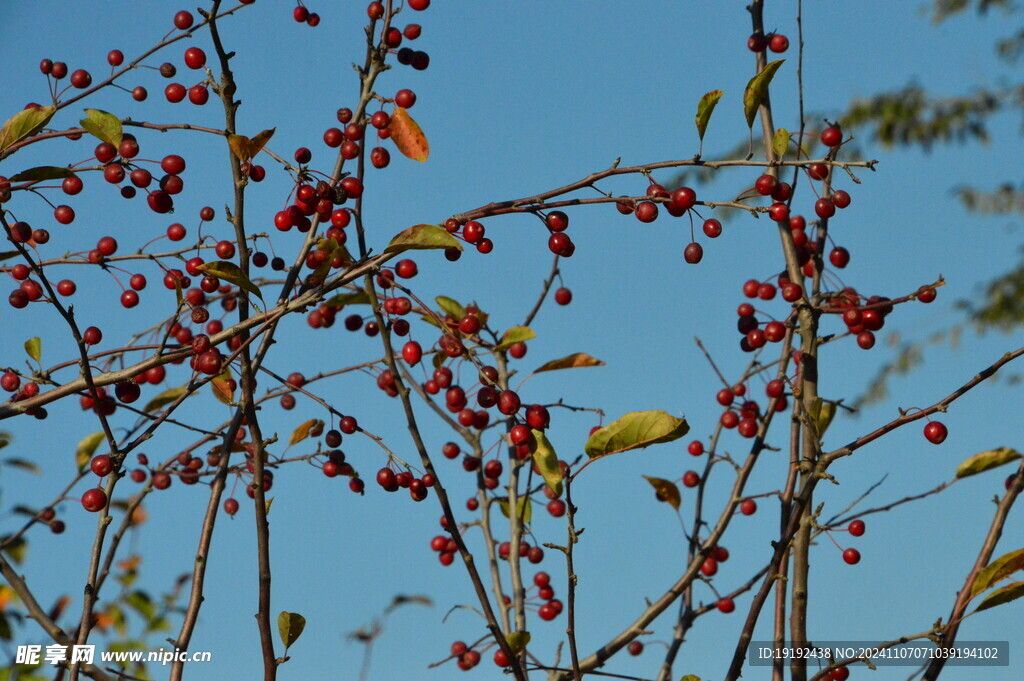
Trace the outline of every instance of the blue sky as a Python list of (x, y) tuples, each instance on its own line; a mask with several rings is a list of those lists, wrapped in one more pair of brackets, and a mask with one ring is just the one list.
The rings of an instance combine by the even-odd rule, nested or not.
[[(399, 20), (424, 26), (418, 45), (432, 56), (427, 72), (397, 67), (379, 80), (382, 95), (409, 86), (419, 95), (412, 113), (429, 136), (432, 154), (422, 166), (393, 153), (392, 167), (369, 175), (366, 207), (369, 240), (379, 250), (398, 230), (498, 200), (531, 195), (607, 167), (618, 156), (627, 165), (693, 156), (698, 146), (692, 118), (699, 95), (718, 87), (726, 92), (705, 138), (705, 157), (725, 152), (745, 137), (740, 96), (754, 66), (745, 45), (750, 26), (741, 2), (453, 3), (436, 0), (429, 11)], [(575, 301), (541, 311), (521, 372), (578, 350), (602, 358), (608, 366), (533, 378), (523, 399), (601, 407), (611, 416), (650, 408), (686, 415), (696, 437), (709, 434), (717, 417), (717, 380), (692, 340), (701, 337), (727, 376), (743, 369), (733, 317), (745, 279), (771, 277), (782, 264), (774, 231), (766, 220), (733, 218), (696, 268), (682, 263), (689, 223), (667, 218), (646, 226), (602, 206), (573, 211), (570, 230), (578, 250), (560, 269)], [(278, 678), (354, 678), (363, 652), (344, 635), (370, 621), (398, 593), (426, 593), (436, 605), (400, 611), (376, 646), (371, 678), (450, 679), (452, 666), (426, 671), (458, 639), (475, 640), (483, 625), (466, 610), (441, 619), (451, 606), (475, 602), (462, 568), (441, 568), (427, 543), (438, 532), (436, 500), (420, 505), (374, 487), (357, 499), (341, 484), (302, 466), (278, 472), (272, 497), (273, 610), (302, 612), (309, 625)], [(1018, 167), (1018, 120), (996, 120), (991, 146), (896, 152), (867, 146), (879, 171), (863, 173), (832, 233), (854, 256), (841, 279), (868, 294), (902, 295), (942, 275), (948, 282), (934, 304), (900, 307), (870, 353), (839, 343), (824, 352), (821, 391), (826, 397), (857, 396), (892, 351), (885, 340), (922, 338), (961, 320), (953, 304), (1018, 262), (1019, 219), (971, 216), (949, 192), (966, 178), (982, 188), (1004, 182)], [(976, 553), (1007, 470), (966, 480), (936, 498), (868, 519), (868, 534), (852, 542), (865, 557), (851, 568), (826, 539), (812, 553), (810, 637), (820, 640), (876, 640), (918, 631), (945, 615)], [(998, 85), (1012, 73), (988, 49), (1008, 28), (999, 15), (930, 25), (919, 3), (805, 3), (805, 94), (808, 111), (836, 114), (851, 98), (915, 82), (937, 93), (956, 94), (977, 84)], [(676, 478), (695, 463), (677, 443), (613, 457), (593, 465), (573, 488), (586, 534), (578, 548), (580, 649), (588, 652), (618, 631), (675, 580), (686, 550), (671, 509), (656, 502), (642, 475)], [(362, 3), (309, 3), (324, 19), (316, 30), (291, 21), (289, 4), (260, 1), (223, 24), (225, 42), (235, 52), (242, 133), (278, 126), (270, 148), (283, 155), (308, 145), (322, 170), (332, 162), (321, 136), (338, 107), (355, 105), (356, 81), (349, 63), (362, 60)], [(5, 116), (48, 95), (36, 64), (46, 56), (103, 74), (108, 49), (138, 54), (166, 33), (177, 5), (140, 6), (120, 0), (75, 4), (49, 0), (0, 6), (0, 34), (6, 46)], [(834, 466), (839, 484), (819, 494), (829, 516), (887, 475), (867, 504), (880, 504), (939, 485), (969, 454), (999, 446), (1021, 447), (1017, 390), (1003, 382), (987, 384), (960, 400), (942, 419), (951, 429), (947, 443), (935, 448), (912, 425)], [(522, 321), (550, 265), (545, 233), (531, 218), (506, 216), (486, 223), (496, 251), (448, 265), (439, 254), (422, 255), (416, 293), (477, 300), (503, 326)], [(261, 664), (254, 620), (256, 571), (251, 511), (244, 502), (238, 517), (219, 521), (204, 608), (192, 647), (214, 651), (214, 662), (189, 671), (195, 679), (252, 677)], [(930, 349), (924, 367), (891, 385), (892, 399), (835, 421), (825, 444), (839, 444), (897, 415), (896, 408), (927, 407), (1022, 341), (1019, 333), (967, 338)], [(3, 471), (4, 505), (51, 497), (73, 471), (74, 443), (97, 427), (73, 405), (53, 406), (48, 422), (4, 422), (17, 438), (8, 452), (39, 460), (46, 476)], [(191, 567), (205, 490), (178, 486), (146, 502), (152, 519), (131, 545), (142, 554), (145, 585), (156, 592)], [(51, 255), (91, 248), (99, 236), (112, 233), (127, 249), (160, 234), (170, 221), (92, 181), (79, 199), (75, 224), (52, 228)], [(179, 152), (190, 161), (174, 220), (193, 228), (201, 205), (218, 208), (213, 234), (229, 236), (220, 214), (228, 198), (224, 154), (203, 135), (139, 134), (146, 158)], [(59, 538), (36, 532), (24, 571), (44, 602), (80, 591), (95, 521), (71, 501), (60, 508), (70, 530)], [(379, 356), (379, 342), (340, 328), (313, 333), (298, 317), (284, 326), (267, 366), (279, 373), (345, 366)], [(152, 267), (142, 306), (121, 311), (114, 282), (81, 275), (76, 309), (81, 319), (101, 322), (110, 344), (159, 319), (173, 299)], [(388, 441), (397, 454), (415, 458), (398, 407), (358, 373), (321, 387), (319, 393)], [(735, 614), (701, 617), (677, 663), (676, 673), (721, 678), (750, 597), (742, 597)], [(723, 543), (734, 555), (715, 578), (717, 587), (730, 591), (763, 565), (777, 521), (764, 501), (757, 516), (736, 519)], [(219, 108), (166, 104), (159, 95), (167, 81), (146, 71), (124, 83), (146, 85), (152, 98), (140, 107), (125, 93), (105, 92), (83, 104), (144, 120), (219, 125)], [(43, 336), (45, 361), (71, 357), (53, 309), (14, 310), (0, 310), (0, 363), (20, 364), (23, 340)], [(40, 144), (2, 162), (7, 176), (30, 165), (74, 163), (90, 156), (93, 142)], [(268, 232), (288, 190), (281, 172), (249, 192), (249, 228)], [(798, 128), (794, 47), (772, 90), (776, 125)], [(550, 437), (563, 458), (575, 457), (595, 419), (558, 411)], [(961, 630), (963, 640), (1004, 639), (1021, 617), (1012, 606), (972, 618)], [(264, 430), (285, 436), (304, 419), (322, 416), (311, 401), (290, 412), (266, 410)], [(657, 675), (660, 648), (652, 642), (641, 658), (615, 659), (608, 670), (648, 678)], [(697, 189), (701, 199), (729, 200), (757, 174), (732, 170), (719, 182)], [(779, 489), (786, 462), (768, 455), (747, 488), (756, 493)], [(768, 3), (766, 23), (796, 41), (795, 1)], [(378, 448), (352, 437), (344, 448), (366, 477), (384, 463)], [(549, 659), (565, 622), (531, 622), (537, 654)], [(440, 459), (438, 467), (457, 501), (470, 495), (470, 480), (457, 464)], [(146, 450), (159, 459), (191, 441), (187, 434), (166, 429)], [(208, 423), (226, 418), (226, 409), (206, 398), (181, 414)], [(46, 205), (18, 197), (19, 218), (43, 224), (50, 219)], [(450, 437), (422, 410), (426, 440), (434, 453)], [(732, 480), (722, 466), (708, 489), (713, 507), (724, 499)], [(563, 524), (544, 517), (534, 529), (546, 542), (563, 540)], [(1016, 548), (1023, 529), (1019, 513), (1008, 526), (999, 553)], [(615, 193), (641, 193), (646, 183), (638, 176), (606, 184)], [(1020, 678), (1020, 661), (983, 672), (994, 681)], [(544, 564), (564, 596), (564, 568), (550, 554)], [(670, 639), (672, 620), (660, 619), (650, 642)], [(504, 678), (486, 656), (474, 678)], [(974, 669), (948, 668), (944, 679), (977, 679)], [(873, 679), (905, 679), (909, 669), (881, 669)], [(275, 234), (275, 249), (291, 254), (299, 242)], [(154, 61), (182, 63), (182, 42)], [(793, 205), (808, 214), (814, 200), (804, 193)], [(55, 122), (70, 126), (78, 114), (67, 110)], [(724, 446), (739, 455), (744, 443), (733, 437)], [(413, 334), (426, 345), (432, 340), (422, 327)], [(194, 41), (213, 55), (207, 34)], [(684, 518), (693, 500), (684, 489)], [(703, 585), (695, 598), (713, 598)]]

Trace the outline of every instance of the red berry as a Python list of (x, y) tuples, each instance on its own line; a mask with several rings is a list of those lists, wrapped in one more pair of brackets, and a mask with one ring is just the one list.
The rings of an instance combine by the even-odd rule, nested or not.
[(644, 644), (640, 641), (632, 641), (627, 647), (628, 653), (633, 656), (638, 656), (643, 653), (644, 648)]
[(697, 196), (694, 190), (688, 187), (681, 187), (671, 193), (671, 199), (669, 205), (678, 211), (684, 212), (690, 209), (696, 204)]
[(947, 438), (948, 430), (945, 425), (937, 421), (931, 421), (924, 427), (924, 434), (927, 440), (932, 443), (937, 445), (942, 443)]
[(72, 86), (78, 89), (84, 89), (89, 87), (92, 82), (92, 78), (88, 71), (83, 69), (79, 69), (72, 73), (70, 80)]
[(403, 347), (402, 352), (403, 358), (408, 364), (413, 365), (419, 363), (422, 358), (422, 349), (419, 343), (415, 341), (408, 341)]
[(175, 14), (173, 22), (176, 28), (183, 31), (191, 28), (194, 22), (192, 14), (184, 9)]
[(716, 602), (716, 606), (719, 611), (726, 614), (733, 612), (735, 609), (735, 604), (732, 598), (725, 597), (720, 599)]
[(865, 525), (864, 521), (858, 519), (851, 522), (849, 525), (848, 529), (851, 535), (856, 536), (862, 536), (865, 532)]
[(786, 36), (779, 34), (773, 34), (770, 39), (768, 46), (771, 51), (777, 53), (784, 53), (789, 47), (789, 41)]
[(206, 64), (206, 54), (201, 48), (194, 46), (186, 49), (184, 56), (184, 61), (189, 68), (195, 70), (201, 69)]
[(645, 201), (638, 204), (635, 213), (638, 220), (644, 223), (650, 223), (656, 220), (658, 216), (658, 208), (656, 204), (648, 201)]
[(93, 512), (98, 512), (104, 509), (107, 504), (107, 494), (101, 489), (97, 488), (93, 488), (86, 491), (81, 498), (81, 502), (86, 511)]
[(700, 262), (703, 256), (703, 250), (700, 244), (696, 242), (691, 242), (684, 248), (684, 260), (690, 264), (696, 264)]
[(861, 557), (860, 552), (856, 549), (852, 548), (848, 548), (844, 550), (842, 556), (844, 561), (848, 564), (852, 565), (856, 564), (860, 561)]
[(109, 455), (103, 454), (95, 457), (91, 460), (90, 467), (93, 473), (99, 477), (104, 477), (110, 474), (113, 469), (112, 461)]
[(414, 92), (408, 89), (402, 89), (397, 92), (394, 99), (397, 106), (405, 109), (412, 108), (416, 102), (416, 96)]
[(831, 126), (822, 131), (821, 135), (821, 139), (824, 144), (829, 147), (835, 147), (842, 143), (843, 135), (841, 129), (837, 126)]
[(840, 269), (844, 268), (849, 264), (850, 258), (849, 251), (843, 247), (836, 247), (829, 253), (829, 260), (833, 266)]

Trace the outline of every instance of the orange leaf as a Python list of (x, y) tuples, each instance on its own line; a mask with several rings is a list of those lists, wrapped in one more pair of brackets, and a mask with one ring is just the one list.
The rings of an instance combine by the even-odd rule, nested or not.
[(228, 135), (228, 143), (235, 155), (243, 163), (248, 162), (260, 152), (275, 132), (276, 128), (264, 130), (251, 139), (242, 135)]
[(399, 107), (395, 109), (390, 121), (389, 128), (391, 138), (401, 153), (410, 159), (425, 162), (429, 155), (429, 143), (421, 128), (405, 109)]

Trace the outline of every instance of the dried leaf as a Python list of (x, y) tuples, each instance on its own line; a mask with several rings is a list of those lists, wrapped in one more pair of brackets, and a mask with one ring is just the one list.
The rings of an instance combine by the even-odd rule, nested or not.
[(391, 117), (389, 127), (390, 137), (400, 152), (410, 159), (422, 162), (427, 160), (430, 150), (428, 140), (420, 127), (404, 108), (397, 107)]
[(230, 381), (232, 377), (229, 367), (225, 367), (221, 374), (211, 379), (210, 383), (212, 391), (215, 397), (224, 404), (231, 405), (234, 401), (234, 391), (231, 386)]
[(668, 503), (673, 506), (674, 509), (679, 510), (681, 503), (681, 495), (678, 486), (674, 483), (668, 480), (655, 477), (643, 476), (654, 488), (656, 492), (656, 498), (660, 501)]
[(276, 128), (264, 130), (259, 133), (252, 139), (242, 135), (228, 135), (228, 141), (229, 147), (242, 164), (248, 162), (257, 155), (258, 155), (273, 135)]
[(293, 432), (289, 441), (289, 447), (296, 444), (311, 436), (316, 436), (323, 432), (324, 424), (323, 420), (313, 419), (300, 424)]
[(575, 353), (566, 357), (550, 361), (546, 363), (534, 371), (534, 374), (544, 372), (565, 369), (604, 366), (605, 362), (583, 353)]

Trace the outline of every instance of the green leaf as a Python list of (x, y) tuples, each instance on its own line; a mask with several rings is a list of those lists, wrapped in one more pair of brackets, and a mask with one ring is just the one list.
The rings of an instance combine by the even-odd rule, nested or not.
[(316, 419), (312, 419), (300, 424), (293, 432), (290, 438), (289, 446), (295, 445), (311, 436), (315, 437), (322, 433), (324, 428), (324, 421)]
[(442, 311), (456, 321), (460, 320), (467, 315), (465, 308), (459, 303), (453, 299), (443, 296), (437, 296), (435, 300)]
[(1024, 568), (1024, 549), (1018, 549), (1002, 556), (993, 561), (978, 573), (971, 587), (971, 598), (989, 588), (1015, 572)]
[(604, 366), (605, 362), (583, 353), (575, 353), (566, 357), (550, 361), (544, 364), (532, 373), (538, 373), (566, 369), (600, 366)]
[(157, 612), (156, 605), (148, 593), (138, 590), (132, 592), (125, 598), (125, 602), (149, 622), (156, 617)]
[(700, 677), (697, 676), (697, 675), (689, 674), (680, 679), (680, 681), (701, 681)]
[[(518, 511), (517, 516), (525, 523), (529, 523), (532, 518), (532, 503), (529, 497), (525, 496), (520, 496), (517, 500)], [(498, 502), (500, 510), (506, 518), (510, 517), (509, 511), (510, 511), (509, 503), (507, 499), (500, 499)]]
[(279, 614), (278, 621), (278, 628), (281, 639), (287, 649), (297, 640), (303, 631), (306, 623), (305, 618), (299, 614), (283, 611)]
[(79, 122), (85, 130), (102, 141), (111, 144), (115, 147), (119, 146), (123, 137), (123, 130), (121, 121), (117, 116), (98, 109), (85, 109), (86, 117)]
[(462, 243), (444, 229), (436, 225), (424, 224), (419, 224), (408, 228), (396, 235), (385, 249), (384, 253), (397, 253), (409, 250), (443, 249), (454, 248), (463, 251)]
[(20, 172), (8, 179), (13, 182), (33, 182), (68, 178), (76, 175), (71, 169), (65, 167), (47, 166), (39, 166)]
[(755, 117), (762, 102), (768, 92), (768, 88), (774, 76), (785, 60), (777, 60), (767, 64), (764, 69), (749, 81), (744, 94), (744, 110), (748, 127), (752, 128)]
[(4, 460), (3, 463), (8, 466), (36, 474), (42, 473), (40, 467), (35, 463), (25, 459), (16, 457), (12, 457)]
[(166, 390), (153, 398), (144, 406), (144, 411), (148, 413), (162, 408), (172, 403), (187, 392), (187, 386), (181, 386)]
[(339, 294), (327, 300), (325, 306), (338, 310), (347, 305), (366, 304), (370, 304), (370, 299), (365, 291), (359, 291), (355, 292)]
[(237, 265), (229, 261), (217, 261), (215, 262), (205, 263), (196, 268), (206, 273), (212, 274), (223, 280), (233, 284), (248, 292), (253, 294), (263, 300), (262, 295), (258, 287), (253, 284)]
[(686, 421), (672, 416), (663, 410), (631, 412), (592, 434), (585, 444), (585, 451), (590, 459), (633, 449), (646, 447), (653, 444), (673, 441), (685, 435), (690, 430)]
[(500, 342), (495, 346), (495, 350), (503, 350), (518, 342), (523, 342), (531, 339), (536, 338), (536, 334), (533, 330), (526, 326), (515, 326), (508, 329), (503, 335)]
[(7, 120), (0, 130), (0, 152), (4, 151), (17, 142), (38, 132), (51, 120), (56, 110), (53, 106), (35, 108), (22, 110)]
[(509, 634), (506, 639), (513, 654), (517, 655), (527, 648), (527, 646), (531, 640), (531, 633), (524, 631), (517, 631)]
[(556, 452), (543, 431), (531, 429), (537, 444), (532, 456), (542, 476), (547, 484), (554, 492), (556, 497), (561, 495), (563, 482), (563, 476)]
[[(26, 556), (28, 545), (23, 536), (9, 543), (4, 547), (3, 551), (7, 553), (16, 564), (22, 564)], [(4, 536), (1, 543), (7, 542), (8, 537)]]
[(703, 95), (698, 104), (696, 118), (696, 126), (700, 139), (703, 140), (709, 122), (715, 108), (723, 95), (723, 91), (719, 90), (713, 90)]
[(1012, 583), (994, 591), (983, 599), (974, 612), (978, 612), (1010, 602), (1019, 598), (1024, 597), (1024, 580)]
[(103, 432), (97, 432), (83, 438), (78, 445), (76, 451), (76, 465), (81, 472), (89, 463), (93, 455), (105, 437)]
[(34, 337), (25, 342), (24, 346), (27, 354), (38, 363), (41, 359), (41, 339), (38, 337)]
[(668, 480), (649, 476), (643, 476), (654, 488), (656, 492), (656, 498), (660, 501), (668, 503), (673, 506), (674, 509), (679, 510), (681, 503), (681, 495), (678, 486), (674, 483)]
[(957, 467), (956, 478), (965, 478), (1005, 464), (1017, 459), (1021, 459), (1022, 454), (1008, 447), (1003, 447), (993, 450), (985, 451), (974, 455), (965, 460)]
[(810, 411), (810, 416), (814, 421), (817, 432), (819, 438), (823, 437), (835, 416), (837, 410), (834, 402), (820, 398), (816, 398)]
[(781, 160), (785, 155), (789, 145), (790, 139), (790, 133), (784, 128), (780, 128), (775, 131), (772, 146), (773, 151), (777, 160)]

